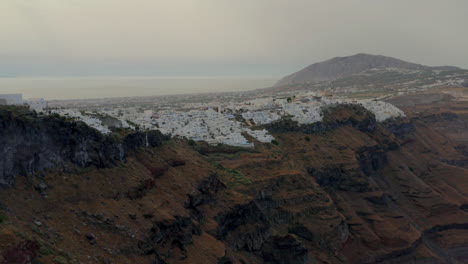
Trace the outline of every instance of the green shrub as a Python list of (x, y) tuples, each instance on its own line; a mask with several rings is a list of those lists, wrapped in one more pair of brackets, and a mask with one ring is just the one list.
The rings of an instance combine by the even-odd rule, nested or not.
[(39, 251), (40, 255), (44, 256), (51, 255), (55, 255), (56, 253), (51, 247), (42, 243), (40, 243), (40, 247)]
[(308, 136), (306, 136), (305, 139), (306, 141), (310, 142), (311, 138)]
[(55, 262), (59, 264), (68, 264), (68, 260), (64, 257), (62, 256), (59, 256), (55, 257)]
[(5, 223), (8, 219), (8, 217), (2, 213), (0, 211), (0, 224), (1, 224)]

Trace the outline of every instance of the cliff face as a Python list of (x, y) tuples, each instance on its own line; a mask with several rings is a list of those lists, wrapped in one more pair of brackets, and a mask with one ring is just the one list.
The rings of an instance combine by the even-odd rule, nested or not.
[(240, 264), (287, 263), (465, 263), (468, 259), (468, 169), (446, 163), (445, 158), (455, 160), (464, 156), (455, 146), (422, 119), (402, 120), (385, 124), (376, 123), (372, 114), (358, 107), (341, 106), (328, 111), (321, 128), (313, 129), (293, 124), (282, 128), (278, 123), (270, 128), (279, 144), (256, 143), (256, 150), (219, 146), (207, 146), (199, 142), (191, 147), (185, 140), (173, 139), (161, 145), (157, 139), (131, 135), (122, 142), (125, 150), (128, 146), (154, 144), (154, 148), (137, 149), (127, 156), (127, 162), (115, 167), (87, 170), (81, 173), (67, 172), (46, 174), (39, 179), (47, 184), (48, 197), (44, 198), (33, 187), (39, 180), (18, 178), (15, 187), (0, 191), (0, 215), (0, 257), (9, 260), (14, 255), (32, 256), (44, 263), (55, 263), (64, 259), (69, 263), (191, 263)]
[(110, 135), (103, 135), (94, 129), (81, 122), (74, 122), (58, 116), (38, 116), (34, 113), (22, 108), (1, 108), (0, 113), (0, 185), (9, 185), (13, 184), (17, 175), (33, 175), (45, 169), (54, 168), (64, 169), (71, 164), (83, 167), (94, 166), (100, 168), (111, 167), (124, 160), (129, 149), (134, 149), (148, 145), (155, 146), (160, 145), (164, 137), (156, 132), (151, 132), (149, 137), (143, 133), (132, 134), (126, 137), (123, 144)]
[(347, 104), (343, 104), (334, 106), (326, 108), (323, 112), (324, 116), (322, 121), (309, 124), (300, 124), (296, 121), (289, 119), (283, 119), (264, 125), (265, 128), (274, 133), (297, 132), (308, 134), (331, 131), (344, 126), (351, 126), (363, 132), (373, 132), (377, 124), (376, 119), (374, 114), (368, 111), (363, 107), (359, 105)]

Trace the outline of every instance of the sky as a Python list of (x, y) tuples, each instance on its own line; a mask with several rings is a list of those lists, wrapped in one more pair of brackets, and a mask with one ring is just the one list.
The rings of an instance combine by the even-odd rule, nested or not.
[(468, 1), (464, 0), (233, 0), (0, 0), (0, 76), (219, 76), (282, 76), (298, 70), (310, 64), (334, 57), (365, 53), (385, 55), (427, 65), (450, 65), (468, 68), (468, 36), (466, 27), (468, 23)]

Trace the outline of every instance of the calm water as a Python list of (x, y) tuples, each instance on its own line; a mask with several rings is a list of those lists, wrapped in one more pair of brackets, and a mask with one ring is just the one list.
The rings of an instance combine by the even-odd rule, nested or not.
[(277, 78), (238, 78), (208, 77), (191, 78), (149, 77), (100, 77), (98, 78), (0, 78), (0, 93), (22, 93), (25, 98), (37, 98), (39, 97), (47, 99), (78, 99), (95, 98), (162, 95), (192, 93), (215, 92), (244, 91), (270, 87), (279, 79)]

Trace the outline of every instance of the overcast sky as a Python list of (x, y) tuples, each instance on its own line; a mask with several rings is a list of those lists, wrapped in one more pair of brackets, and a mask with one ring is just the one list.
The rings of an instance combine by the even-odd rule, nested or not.
[(468, 1), (462, 0), (248, 0), (0, 0), (0, 75), (11, 76), (120, 75), (187, 76), (279, 76), (291, 73), (309, 64), (334, 57), (363, 53), (380, 54), (428, 65), (452, 65), (468, 68)]

